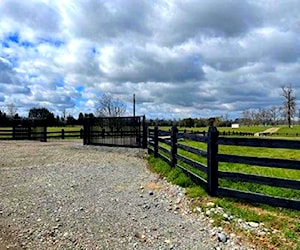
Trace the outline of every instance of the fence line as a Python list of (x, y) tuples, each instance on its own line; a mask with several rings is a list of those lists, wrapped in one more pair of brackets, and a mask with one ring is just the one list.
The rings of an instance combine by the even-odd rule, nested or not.
[[(276, 132), (272, 133), (268, 132), (256, 132), (258, 133), (250, 132), (232, 131), (224, 131), (226, 130), (219, 132), (219, 135), (224, 136), (240, 136), (253, 137), (257, 135), (261, 137), (269, 136), (270, 137), (274, 136), (281, 137), (279, 136), (287, 137), (285, 136), (292, 137), (299, 137), (300, 135), (300, 133), (294, 132), (296, 133), (286, 132)], [(204, 131), (198, 130), (193, 130), (183, 129), (178, 130), (183, 133), (197, 134), (200, 135), (206, 136), (207, 134), (207, 132), (203, 130)]]
[[(271, 205), (300, 210), (300, 200), (277, 197), (264, 194), (226, 188), (219, 185), (219, 179), (224, 179), (232, 181), (239, 181), (270, 186), (300, 190), (300, 180), (295, 180), (273, 177), (262, 176), (244, 173), (219, 171), (219, 162), (236, 163), (268, 167), (287, 169), (300, 170), (300, 161), (294, 160), (279, 159), (221, 154), (218, 153), (218, 146), (221, 145), (247, 146), (252, 147), (263, 147), (295, 149), (300, 149), (300, 141), (283, 140), (273, 139), (239, 138), (220, 137), (217, 129), (211, 125), (207, 134), (194, 134), (178, 132), (177, 128), (173, 127), (171, 131), (160, 131), (157, 126), (153, 129), (148, 129), (148, 151), (154, 153), (154, 157), (159, 157), (168, 163), (173, 167), (177, 166), (196, 183), (205, 187), (208, 193), (213, 196), (230, 197), (246, 200), (252, 202), (257, 202)], [(207, 144), (207, 151), (185, 145), (177, 142), (181, 139), (186, 139), (199, 142), (203, 142)], [(204, 157), (206, 157), (207, 163), (206, 165), (188, 158), (178, 153), (178, 149)], [(186, 167), (177, 162), (183, 162), (191, 167), (201, 171), (202, 176), (196, 174)]]
[(74, 131), (66, 131), (66, 130), (62, 128), (61, 130), (57, 131), (47, 131), (47, 127), (12, 127), (14, 128), (6, 129), (0, 129), (0, 140), (38, 140), (46, 142), (49, 139), (57, 139), (78, 138), (83, 138), (83, 129)]

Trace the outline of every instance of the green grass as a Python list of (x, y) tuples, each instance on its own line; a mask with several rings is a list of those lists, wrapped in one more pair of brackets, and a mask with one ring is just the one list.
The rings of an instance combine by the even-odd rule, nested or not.
[[(267, 129), (273, 127), (271, 126), (264, 126), (261, 125), (257, 126), (239, 126), (241, 127), (237, 129), (233, 129), (230, 127), (217, 127), (218, 131), (222, 132), (224, 131), (229, 132), (245, 132), (252, 133), (261, 132)], [(179, 130), (193, 131), (205, 131), (207, 132), (209, 127), (195, 127), (191, 128), (185, 127), (178, 127)], [(158, 128), (161, 130), (167, 131), (171, 129), (171, 127), (169, 126), (162, 126)]]
[(0, 139), (3, 138), (3, 139), (7, 139), (12, 138), (12, 131), (11, 133), (12, 128), (10, 127), (0, 127), (1, 132), (0, 133)]
[(299, 133), (300, 135), (300, 125), (295, 125), (291, 128), (290, 128), (287, 126), (280, 126), (280, 129), (277, 131), (280, 133)]
[[(278, 233), (274, 234), (273, 233), (267, 238), (262, 239), (240, 228), (234, 222), (230, 223), (223, 221), (222, 215), (214, 215), (212, 218), (215, 226), (221, 226), (230, 232), (238, 233), (240, 235), (250, 242), (255, 244), (261, 249), (299, 249), (300, 245), (300, 211), (278, 208), (260, 204), (253, 204), (230, 198), (215, 198), (209, 197), (204, 189), (194, 183), (183, 174), (181, 170), (177, 167), (173, 169), (167, 163), (160, 159), (150, 155), (147, 159), (152, 170), (159, 173), (159, 174), (175, 184), (186, 187), (186, 192), (189, 197), (193, 199), (192, 207), (200, 206), (205, 211), (207, 202), (211, 201), (225, 209), (226, 213), (232, 215), (236, 218), (240, 218), (246, 221), (263, 222), (266, 228), (267, 228), (271, 231), (274, 229), (278, 230)], [(199, 156), (194, 156), (195, 161)], [(167, 148), (166, 144), (162, 145)]]
[(233, 129), (229, 127), (219, 127), (217, 128), (219, 132), (224, 132), (222, 131), (230, 132), (228, 131), (233, 132), (233, 131), (236, 132), (253, 133), (261, 132), (266, 130), (267, 129), (273, 127), (271, 126), (264, 126), (260, 125), (258, 126), (240, 126), (240, 128), (234, 129)]
[(74, 131), (81, 131), (79, 130), (83, 128), (84, 127), (77, 125), (76, 126), (72, 126), (58, 127), (47, 127), (47, 131), (50, 132), (57, 132), (61, 133), (61, 131), (63, 128), (65, 132)]
[[(78, 125), (74, 126), (56, 127), (47, 127), (47, 132), (51, 132), (51, 134), (48, 134), (49, 139), (52, 136), (61, 136), (61, 132), (63, 128), (67, 139), (74, 138), (72, 137), (67, 137), (69, 135), (78, 135), (78, 132), (84, 127), (80, 126), (77, 126)], [(12, 127), (0, 127), (0, 130), (2, 130), (0, 133), (0, 139), (3, 138), (10, 139), (8, 138), (12, 139), (12, 131), (11, 133)], [(2, 131), (4, 130), (8, 132), (6, 132)]]
[[(223, 154), (236, 155), (249, 156), (262, 157), (276, 159), (287, 159), (300, 160), (300, 150), (282, 149), (265, 148), (247, 147), (235, 146), (219, 145), (219, 153)], [(263, 176), (300, 180), (300, 171), (298, 170), (274, 168), (241, 164), (227, 163), (219, 162), (219, 170), (223, 171), (245, 173)], [(300, 199), (300, 190), (273, 187), (243, 182), (237, 182), (220, 179), (220, 184), (225, 187), (235, 188), (235, 189), (262, 193), (275, 196)], [(206, 158), (179, 149), (178, 153), (199, 162), (206, 164)], [(206, 144), (198, 142), (185, 140), (180, 142), (181, 143), (193, 147), (201, 149), (206, 151)], [(205, 177), (204, 173), (199, 176)], [(195, 169), (193, 172), (198, 173)]]
[[(247, 147), (235, 146), (219, 145), (219, 153), (233, 155), (252, 156), (259, 157), (287, 159), (300, 160), (300, 150), (282, 149)], [(272, 177), (300, 180), (300, 171), (296, 170), (265, 167), (241, 164), (219, 162), (219, 170), (223, 171), (243, 173)], [(224, 187), (235, 188), (233, 189), (255, 192), (276, 196), (288, 198), (300, 199), (300, 190), (273, 187), (245, 182), (239, 182), (221, 179), (219, 179), (220, 185)], [(206, 165), (207, 163), (207, 158), (179, 149), (178, 153), (188, 158)], [(206, 151), (207, 144), (198, 142), (185, 140), (179, 142), (179, 143)], [(195, 169), (184, 163), (180, 162), (180, 164), (201, 177), (206, 179), (207, 175), (199, 170)], [(169, 148), (168, 144), (163, 146)]]
[(183, 187), (194, 187), (195, 185), (178, 167), (172, 168), (171, 169), (170, 165), (163, 161), (164, 160), (154, 158), (153, 156), (149, 156), (148, 161), (151, 167), (154, 171), (158, 173), (162, 176), (167, 178), (167, 180), (173, 183)]
[[(158, 159), (151, 158), (151, 161), (166, 166), (165, 170), (160, 170), (167, 179), (182, 186), (187, 187), (186, 191), (188, 196), (200, 202), (200, 204), (194, 204), (194, 206), (202, 206), (205, 211), (205, 203), (210, 200), (222, 207), (230, 214), (247, 221), (263, 222), (267, 228), (280, 230), (276, 234), (272, 234), (260, 242), (261, 239), (256, 236), (247, 234), (251, 239), (251, 241), (255, 240), (259, 241), (258, 246), (262, 249), (268, 249), (272, 248), (281, 249), (300, 249), (300, 211), (273, 207), (263, 204), (258, 204), (250, 203), (230, 198), (215, 198), (209, 197), (204, 189), (182, 177), (182, 172), (170, 168), (168, 164)], [(219, 153), (226, 154), (274, 158), (300, 160), (300, 150), (282, 149), (264, 148), (233, 146), (219, 145)], [(243, 164), (219, 163), (219, 169), (223, 171), (238, 172), (288, 179), (300, 180), (300, 171), (247, 165)], [(300, 199), (300, 190), (287, 189), (249, 183), (243, 182), (237, 182), (219, 179), (220, 186), (228, 187), (236, 189), (261, 193), (269, 195), (296, 199)], [(206, 157), (204, 157), (178, 149), (178, 153), (206, 165)], [(179, 143), (207, 151), (207, 145), (204, 143), (186, 140), (179, 140)], [(222, 226), (237, 230), (236, 226), (225, 224), (221, 217), (214, 216), (215, 226)], [(206, 174), (186, 164), (179, 162), (179, 164), (185, 167), (189, 170), (206, 179)], [(168, 149), (171, 147), (166, 144), (160, 143), (160, 145)], [(175, 171), (172, 175), (168, 171)], [(149, 160), (150, 167), (152, 164)]]
[[(51, 132), (51, 134), (48, 134), (49, 139), (51, 139), (51, 136), (61, 136), (62, 132), (62, 128), (64, 131), (65, 135), (65, 139), (73, 139), (77, 137), (68, 137), (68, 135), (79, 135), (79, 132), (82, 128), (82, 126), (79, 126), (75, 125), (77, 126), (73, 126), (57, 127), (47, 127), (47, 132)], [(55, 139), (57, 139), (56, 137)]]

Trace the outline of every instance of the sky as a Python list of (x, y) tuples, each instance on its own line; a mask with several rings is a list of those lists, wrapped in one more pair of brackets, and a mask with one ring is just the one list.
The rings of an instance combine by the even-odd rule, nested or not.
[(163, 118), (206, 117), (226, 115), (230, 117), (239, 117), (244, 110), (264, 108), (282, 105), (281, 86), (292, 85), (300, 101), (300, 0), (129, 0), (25, 0), (0, 0), (0, 110), (6, 111), (8, 105), (13, 103), (20, 115), (27, 116), (29, 110), (34, 107), (45, 107), (57, 115), (62, 115), (63, 111), (77, 118), (79, 113), (94, 113), (102, 95), (109, 94), (127, 104), (127, 115), (132, 114), (132, 95), (136, 94), (136, 114), (141, 115), (145, 114), (148, 118)]

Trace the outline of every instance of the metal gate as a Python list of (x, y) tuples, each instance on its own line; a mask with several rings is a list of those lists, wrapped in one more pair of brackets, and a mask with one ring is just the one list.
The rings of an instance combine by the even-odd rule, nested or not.
[(136, 147), (147, 148), (147, 133), (146, 129), (145, 116), (136, 116), (134, 117), (111, 117), (89, 118), (84, 119), (84, 136), (83, 141), (84, 145), (94, 145), (115, 146), (132, 147)]

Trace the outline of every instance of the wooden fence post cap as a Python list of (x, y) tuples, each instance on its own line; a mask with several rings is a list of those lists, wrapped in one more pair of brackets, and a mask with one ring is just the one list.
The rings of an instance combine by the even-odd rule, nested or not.
[(175, 125), (173, 126), (172, 127), (172, 131), (176, 133), (178, 132), (178, 129), (176, 125)]
[(219, 133), (216, 127), (214, 126), (210, 126), (208, 131), (209, 133), (218, 134)]

